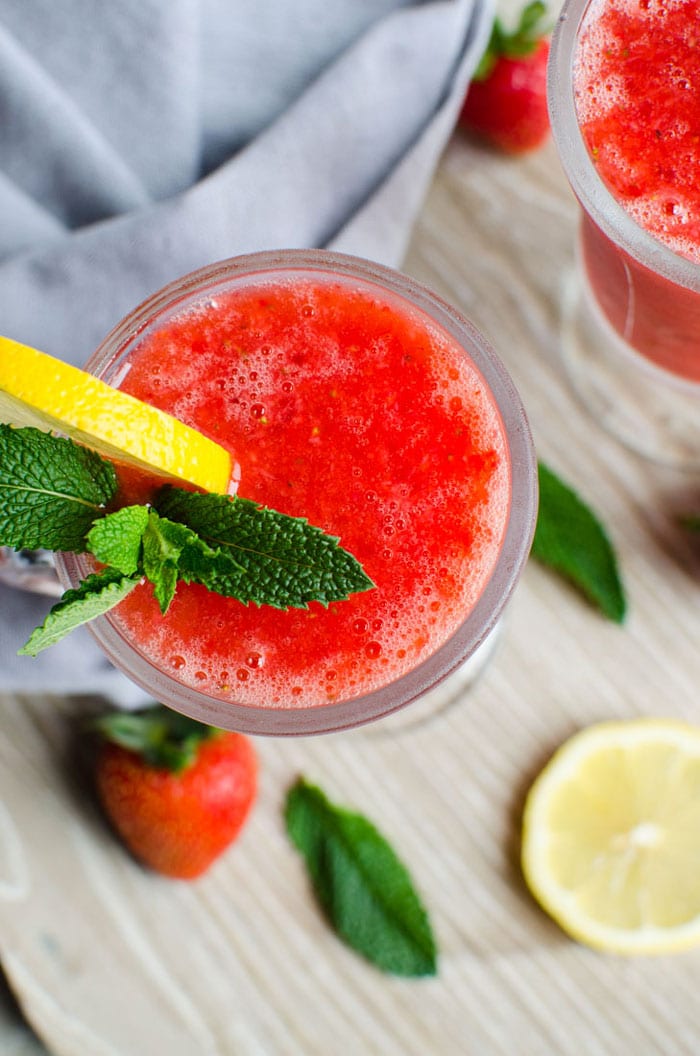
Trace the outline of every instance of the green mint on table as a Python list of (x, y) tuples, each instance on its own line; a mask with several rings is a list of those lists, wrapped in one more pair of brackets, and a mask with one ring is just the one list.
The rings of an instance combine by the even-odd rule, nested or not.
[(118, 487), (114, 469), (109, 461), (67, 439), (55, 437), (30, 427), (20, 428), (0, 424), (0, 544), (18, 549), (50, 549), (92, 554), (105, 568), (74, 589), (67, 591), (20, 652), (33, 656), (82, 624), (118, 604), (144, 577), (151, 581), (161, 611), (166, 614), (179, 580), (198, 583), (213, 591), (249, 603), (285, 608), (306, 607), (311, 600), (327, 605), (374, 586), (355, 558), (338, 545), (339, 541), (302, 519), (280, 514), (248, 500), (221, 495), (205, 495), (171, 487), (162, 490), (154, 507), (135, 505), (107, 511)]
[(109, 568), (88, 576), (77, 589), (66, 591), (59, 602), (51, 609), (42, 625), (34, 630), (25, 645), (18, 650), (19, 655), (35, 656), (44, 649), (56, 643), (73, 630), (109, 610), (124, 599), (138, 584), (140, 576), (126, 576), (114, 569)]
[(78, 552), (84, 550), (84, 538), (92, 523), (115, 493), (117, 484), (113, 466), (98, 455), (66, 439), (52, 436), (31, 428), (18, 429), (2, 424), (0, 428), (0, 544), (19, 549), (42, 549)]
[(533, 557), (556, 571), (569, 581), (608, 618), (622, 624), (626, 613), (626, 599), (615, 552), (604, 528), (594, 513), (571, 488), (556, 476), (547, 466), (540, 462), (538, 468), (540, 499), (538, 516), (532, 551)]
[(414, 889), (409, 873), (385, 839), (365, 817), (331, 804), (322, 791), (302, 778), (289, 791), (284, 809), (288, 835), (305, 860), (315, 894), (330, 924), (345, 942), (384, 972), (402, 976), (423, 976), (436, 974), (436, 947), (427, 912)]
[(213, 559), (184, 549), (179, 566), (182, 578), (202, 583), (218, 593), (235, 597), (242, 601), (271, 605), (278, 608), (305, 607), (312, 599), (323, 604), (346, 599), (352, 593), (370, 589), (373, 584), (354, 557), (338, 546), (338, 540), (308, 523), (306, 519), (289, 517), (245, 499), (198, 493), (168, 487), (157, 497), (154, 504), (157, 512), (171, 520), (185, 523), (216, 552)]

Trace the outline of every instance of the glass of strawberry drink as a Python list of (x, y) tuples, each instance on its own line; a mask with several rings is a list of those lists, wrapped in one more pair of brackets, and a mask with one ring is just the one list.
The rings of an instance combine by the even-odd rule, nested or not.
[(577, 271), (565, 294), (563, 340), (565, 358), (574, 388), (599, 423), (636, 452), (682, 468), (697, 465), (700, 457), (700, 152), (697, 130), (700, 119), (700, 97), (695, 89), (700, 73), (700, 49), (696, 47), (700, 6), (697, 0), (642, 0), (634, 6), (622, 0), (566, 0), (552, 38), (548, 76), (548, 92), (552, 131), (564, 169), (581, 207)]
[[(167, 615), (162, 616), (146, 583), (90, 627), (111, 660), (157, 699), (208, 724), (254, 734), (311, 734), (351, 727), (382, 717), (419, 697), (475, 654), (490, 636), (528, 556), (536, 513), (536, 465), (524, 409), (508, 375), (486, 342), (458, 312), (412, 280), (379, 265), (321, 251), (286, 251), (241, 257), (197, 271), (157, 293), (117, 326), (90, 360), (87, 369), (109, 382), (175, 415), (230, 449), (240, 471), (239, 495), (309, 521), (336, 536), (360, 562), (376, 586), (326, 608), (313, 601), (307, 609), (285, 610), (245, 604), (181, 582)], [(85, 556), (58, 555), (59, 575), (73, 587), (91, 570)]]

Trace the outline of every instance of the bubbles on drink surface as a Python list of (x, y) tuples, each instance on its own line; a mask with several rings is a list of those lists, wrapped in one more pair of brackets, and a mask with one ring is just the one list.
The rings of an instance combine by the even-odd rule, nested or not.
[(700, 143), (697, 132), (700, 122), (700, 5), (697, 0), (593, 0), (585, 15), (579, 37), (574, 72), (575, 103), (582, 133), (598, 173), (622, 206), (640, 226), (682, 255), (700, 262)]

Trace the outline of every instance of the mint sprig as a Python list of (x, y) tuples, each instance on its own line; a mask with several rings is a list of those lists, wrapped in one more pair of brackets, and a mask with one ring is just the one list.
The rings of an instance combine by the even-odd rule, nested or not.
[(306, 607), (312, 599), (326, 606), (334, 601), (345, 600), (352, 593), (370, 589), (373, 584), (354, 557), (340, 547), (338, 539), (309, 524), (306, 519), (287, 516), (243, 498), (197, 493), (167, 486), (155, 501), (156, 510), (168, 519), (186, 524), (211, 548), (212, 556), (184, 548), (178, 565), (183, 579), (202, 583), (218, 593), (259, 605), (266, 604), (279, 608)]
[(340, 546), (338, 539), (309, 524), (305, 519), (287, 516), (245, 499), (166, 488), (157, 497), (155, 507), (135, 505), (108, 510), (118, 485), (111, 462), (71, 441), (33, 429), (0, 425), (0, 544), (19, 549), (52, 549), (92, 554), (104, 569), (65, 594), (19, 652), (33, 656), (77, 627), (117, 605), (144, 577), (150, 581), (162, 613), (167, 613), (180, 580), (202, 584), (210, 590), (249, 603), (285, 608), (306, 607), (313, 599), (326, 606), (374, 586), (355, 558)]
[(32, 428), (15, 428), (0, 423), (0, 544), (17, 549), (41, 549), (80, 552), (84, 549), (84, 535), (116, 492), (117, 482), (113, 466), (94, 452), (81, 447), (69, 440), (47, 434)]
[(285, 809), (286, 827), (291, 840), (304, 857), (314, 891), (327, 918), (337, 933), (347, 944), (385, 972), (402, 976), (423, 976), (436, 974), (436, 946), (427, 912), (415, 889), (408, 871), (387, 841), (365, 816), (333, 805), (320, 789), (301, 778), (288, 792)]
[(540, 461), (538, 465), (539, 491), (539, 510), (531, 554), (541, 563), (553, 569), (574, 585), (601, 613), (614, 622), (623, 623), (626, 614), (627, 602), (615, 552), (607, 533), (599, 519), (589, 506), (547, 466)]

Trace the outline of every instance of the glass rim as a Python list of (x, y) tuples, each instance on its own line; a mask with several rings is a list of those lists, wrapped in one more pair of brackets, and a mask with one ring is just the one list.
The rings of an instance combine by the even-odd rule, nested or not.
[[(492, 394), (502, 422), (510, 461), (510, 499), (505, 533), (496, 563), (477, 601), (450, 637), (418, 665), (386, 685), (343, 701), (300, 708), (252, 706), (220, 699), (184, 685), (139, 654), (105, 614), (87, 626), (113, 664), (157, 700), (208, 724), (249, 734), (280, 736), (319, 734), (352, 728), (390, 714), (421, 696), (459, 667), (490, 634), (519, 578), (531, 548), (537, 509), (537, 470), (533, 443), (523, 404), (510, 376), (489, 343), (463, 315), (428, 288), (395, 270), (357, 257), (320, 250), (293, 249), (245, 254), (202, 268), (168, 284), (137, 307), (110, 332), (87, 363), (86, 369), (98, 375), (122, 355), (156, 316), (184, 300), (240, 278), (284, 272), (319, 272), (369, 282), (407, 301), (449, 332), (470, 358)], [(56, 563), (60, 578), (66, 586), (75, 586), (88, 569), (84, 555), (58, 554)]]
[(640, 226), (617, 201), (601, 179), (591, 158), (581, 133), (576, 112), (573, 82), (573, 69), (579, 31), (585, 15), (593, 0), (565, 0), (552, 34), (547, 74), (547, 98), (552, 134), (564, 172), (582, 208), (603, 233), (637, 262), (676, 284), (700, 293), (700, 264), (680, 255)]

